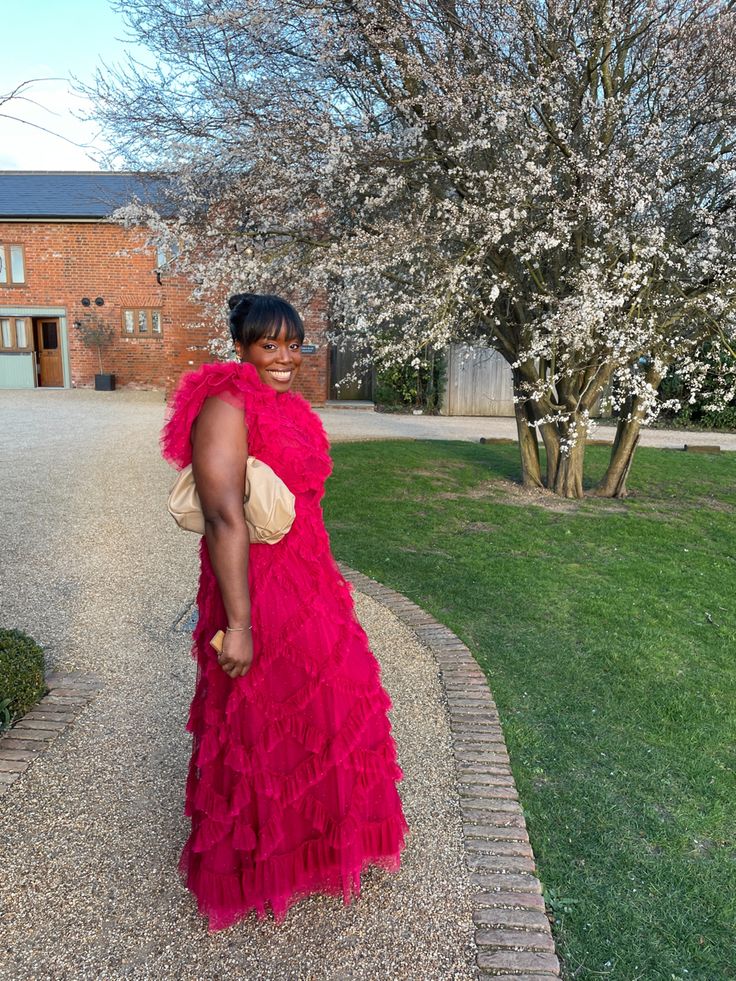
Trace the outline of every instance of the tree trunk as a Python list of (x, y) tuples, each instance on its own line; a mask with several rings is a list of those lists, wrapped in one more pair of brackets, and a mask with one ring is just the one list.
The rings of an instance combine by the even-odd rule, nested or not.
[(578, 429), (578, 437), (574, 446), (566, 453), (560, 453), (559, 460), (552, 487), (555, 494), (568, 498), (580, 498), (584, 497), (583, 482), (583, 468), (585, 449), (585, 435)]
[(536, 430), (528, 425), (528, 417), (523, 404), (516, 403), (515, 408), (522, 474), (522, 482), (524, 487), (530, 488), (534, 487), (543, 488)]
[[(634, 453), (639, 442), (641, 425), (645, 412), (644, 406), (638, 396), (634, 396), (631, 400), (628, 410), (618, 423), (610, 460), (605, 474), (594, 490), (594, 495), (602, 497), (623, 498), (627, 496), (626, 482), (633, 462)], [(662, 375), (650, 366), (645, 375), (646, 380), (654, 389), (661, 383)]]
[(633, 462), (635, 450), (639, 442), (641, 422), (635, 419), (619, 419), (616, 434), (608, 467), (603, 477), (594, 490), (594, 494), (601, 497), (622, 498), (627, 497), (626, 481)]
[[(525, 488), (543, 488), (541, 472), (537, 434), (535, 428), (529, 425), (532, 418), (527, 401), (521, 401), (514, 404), (522, 472), (522, 483)], [(517, 372), (514, 368), (514, 393), (517, 394), (516, 382), (517, 378)]]
[[(553, 488), (559, 465), (560, 455), (560, 442), (557, 427), (552, 423), (544, 423), (537, 426), (542, 437), (546, 454), (546, 487)], [(542, 408), (537, 402), (529, 401), (529, 414), (538, 421), (545, 414)]]

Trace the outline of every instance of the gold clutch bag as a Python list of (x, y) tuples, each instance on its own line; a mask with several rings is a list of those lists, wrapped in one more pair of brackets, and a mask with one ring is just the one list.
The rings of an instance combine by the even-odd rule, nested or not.
[[(244, 495), (244, 512), (251, 542), (274, 544), (283, 538), (290, 529), (295, 518), (295, 498), (286, 485), (267, 464), (250, 455), (247, 459)], [(167, 509), (181, 529), (203, 535), (205, 530), (204, 518), (192, 471), (191, 464), (182, 470), (173, 486), (168, 499)]]

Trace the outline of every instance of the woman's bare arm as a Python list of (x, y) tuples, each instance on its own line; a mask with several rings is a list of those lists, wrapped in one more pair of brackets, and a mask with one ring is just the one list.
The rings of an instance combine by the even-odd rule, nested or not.
[[(229, 627), (250, 627), (250, 600), (248, 582), (249, 537), (243, 509), (245, 474), (248, 444), (242, 409), (215, 397), (207, 398), (192, 429), (192, 467), (205, 521), (205, 534), (210, 558), (226, 611)], [(249, 629), (240, 632), (227, 633), (219, 661), (231, 678), (246, 674), (252, 661), (252, 641)]]

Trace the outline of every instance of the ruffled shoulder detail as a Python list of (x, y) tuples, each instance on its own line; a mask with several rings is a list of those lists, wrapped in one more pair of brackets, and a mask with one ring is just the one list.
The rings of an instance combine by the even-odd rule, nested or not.
[(327, 454), (330, 449), (330, 441), (321, 418), (308, 401), (300, 392), (292, 391), (278, 397), (284, 400), (284, 405), (288, 405), (288, 413), (293, 422), (314, 449), (321, 453)]
[(161, 435), (161, 448), (163, 457), (179, 469), (191, 463), (191, 428), (206, 398), (220, 395), (232, 404), (242, 405), (245, 415), (250, 407), (255, 408), (258, 403), (273, 403), (280, 395), (262, 380), (253, 364), (234, 362), (207, 363), (195, 371), (183, 375), (169, 402), (166, 420)]

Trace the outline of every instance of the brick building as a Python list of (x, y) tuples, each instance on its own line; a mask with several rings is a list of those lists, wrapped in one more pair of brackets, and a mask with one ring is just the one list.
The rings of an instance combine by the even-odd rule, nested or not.
[[(165, 258), (146, 247), (143, 229), (126, 229), (108, 219), (112, 211), (134, 199), (155, 202), (157, 183), (150, 176), (117, 172), (72, 173), (0, 171), (0, 388), (70, 387), (91, 386), (100, 368), (98, 352), (83, 345), (79, 325), (114, 329), (112, 344), (102, 352), (102, 371), (116, 375), (116, 385), (170, 389), (183, 372), (211, 359), (205, 343), (217, 327), (202, 324), (202, 311), (190, 300), (191, 284), (166, 270)], [(370, 399), (370, 378), (349, 390), (336, 391), (337, 377), (348, 370), (350, 357), (332, 350), (325, 340), (326, 320), (323, 306), (316, 302), (302, 312), (306, 329), (304, 356), (296, 387), (312, 404), (320, 405), (329, 399)], [(245, 284), (234, 284), (233, 291), (245, 288)]]

